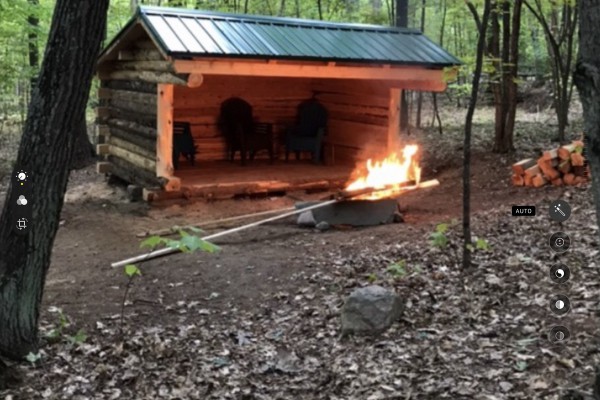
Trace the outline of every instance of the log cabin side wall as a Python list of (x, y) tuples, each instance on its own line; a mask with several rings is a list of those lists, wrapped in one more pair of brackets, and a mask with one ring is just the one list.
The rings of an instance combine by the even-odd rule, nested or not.
[(98, 92), (100, 104), (97, 110), (98, 120), (99, 148), (98, 154), (105, 160), (98, 163), (99, 172), (108, 172), (128, 182), (145, 187), (152, 187), (161, 186), (156, 174), (156, 99), (157, 85), (153, 83), (133, 80), (110, 80), (101, 80), (101, 86)]
[(317, 97), (329, 111), (326, 157), (334, 158), (336, 162), (354, 162), (380, 155), (387, 151), (388, 141), (388, 122), (390, 102), (389, 86), (367, 81), (355, 80), (328, 80), (314, 79), (312, 86), (313, 90), (317, 93)]
[[(175, 86), (174, 105), (174, 120), (190, 122), (193, 138), (198, 150), (197, 157), (198, 161), (209, 161), (226, 159), (226, 146), (225, 141), (218, 129), (217, 122), (221, 103), (229, 97), (239, 97), (249, 102), (252, 106), (255, 120), (273, 124), (275, 135), (279, 137), (277, 143), (279, 152), (283, 151), (283, 135), (286, 126), (294, 124), (298, 104), (312, 95), (310, 84), (310, 79), (296, 78), (273, 78), (238, 76), (209, 75), (204, 77), (203, 84), (197, 88), (191, 88), (183, 86)], [(266, 152), (258, 153), (257, 158), (267, 157)]]

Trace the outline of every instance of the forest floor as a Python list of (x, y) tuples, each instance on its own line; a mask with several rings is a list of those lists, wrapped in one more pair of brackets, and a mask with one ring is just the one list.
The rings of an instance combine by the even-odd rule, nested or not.
[[(303, 193), (271, 198), (151, 205), (129, 202), (122, 187), (110, 186), (91, 167), (72, 173), (44, 295), (41, 335), (43, 339), (38, 362), (15, 365), (23, 380), (19, 387), (0, 393), (0, 399), (486, 399), (556, 399), (571, 388), (590, 393), (595, 364), (600, 363), (600, 280), (598, 276), (598, 234), (591, 194), (587, 187), (518, 188), (510, 186), (510, 164), (552, 146), (548, 136), (554, 116), (542, 113), (519, 113), (516, 142), (517, 153), (509, 156), (489, 154), (493, 126), (491, 109), (481, 108), (476, 115), (473, 169), (473, 232), (491, 247), (473, 252), (475, 268), (466, 272), (461, 267), (461, 209), (462, 110), (448, 110), (443, 117), (446, 127), (441, 137), (434, 128), (407, 137), (422, 144), (425, 179), (438, 178), (441, 186), (401, 196), (406, 222), (361, 229), (318, 231), (297, 227), (291, 219), (230, 236), (218, 242), (220, 253), (180, 254), (144, 263), (129, 293), (123, 327), (119, 318), (127, 279), (122, 269), (112, 269), (109, 263), (140, 253), (138, 232), (293, 205), (296, 197), (311, 198)], [(380, 337), (340, 337), (340, 309), (346, 296), (355, 288), (373, 283), (396, 289), (406, 306), (402, 319)], [(574, 211), (562, 228), (571, 235), (573, 249), (558, 257), (548, 248), (548, 236), (562, 226), (548, 220), (547, 205), (556, 198), (568, 199)], [(568, 294), (573, 308), (566, 317), (554, 318), (548, 306), (552, 293)], [(571, 281), (559, 287), (549, 279), (549, 269), (558, 259), (571, 267)], [(566, 346), (553, 346), (544, 336), (557, 323), (570, 327), (571, 337)], [(531, 218), (513, 218), (510, 209), (514, 204), (538, 206), (538, 216)], [(439, 223), (449, 224), (445, 248), (432, 245), (430, 237)], [(573, 112), (572, 138), (580, 137), (580, 111)], [(396, 277), (387, 268), (395, 262), (404, 262), (406, 273)]]

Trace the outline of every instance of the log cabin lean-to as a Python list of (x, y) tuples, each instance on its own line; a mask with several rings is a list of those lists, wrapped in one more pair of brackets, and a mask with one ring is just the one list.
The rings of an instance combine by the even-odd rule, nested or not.
[[(370, 25), (352, 24), (155, 7), (139, 7), (135, 15), (100, 54), (96, 70), (101, 84), (98, 93), (97, 121), (99, 173), (114, 175), (143, 189), (147, 200), (182, 196), (223, 198), (243, 194), (277, 192), (298, 189), (325, 189), (344, 184), (357, 160), (391, 151), (400, 137), (401, 90), (443, 91), (460, 61), (416, 30)], [(222, 102), (234, 96), (251, 104), (255, 121), (271, 128), (277, 161), (270, 163), (266, 153), (257, 152), (257, 159), (241, 166), (238, 160), (232, 163), (227, 161), (225, 140), (217, 123)], [(322, 144), (322, 162), (315, 164), (303, 159), (284, 161), (285, 135), (295, 123), (299, 104), (312, 97), (327, 109), (327, 125)], [(188, 123), (196, 150), (194, 165), (182, 158), (175, 169), (173, 163), (173, 128), (175, 123)]]

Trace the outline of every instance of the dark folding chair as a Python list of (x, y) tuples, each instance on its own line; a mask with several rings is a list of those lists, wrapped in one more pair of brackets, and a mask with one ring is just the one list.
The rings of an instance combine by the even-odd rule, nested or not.
[(220, 114), (218, 120), (219, 129), (226, 139), (228, 159), (233, 162), (237, 151), (240, 151), (241, 164), (245, 166), (247, 157), (253, 160), (257, 151), (265, 149), (269, 152), (271, 163), (274, 159), (272, 125), (263, 123), (253, 123), (253, 111), (251, 105), (243, 99), (234, 97), (226, 100), (221, 105)]
[(175, 121), (173, 127), (173, 149), (172, 158), (173, 166), (176, 171), (179, 167), (179, 161), (181, 154), (189, 161), (191, 165), (194, 165), (195, 159), (196, 149), (191, 132), (190, 124), (187, 122), (181, 122)]
[(327, 121), (327, 111), (324, 106), (315, 99), (304, 100), (298, 107), (297, 118), (297, 122), (295, 126), (288, 130), (285, 141), (286, 145), (286, 161), (289, 161), (289, 152), (296, 152), (296, 159), (300, 158), (300, 152), (306, 151), (311, 153), (313, 162), (318, 164), (321, 160), (321, 152), (323, 139), (326, 133)]

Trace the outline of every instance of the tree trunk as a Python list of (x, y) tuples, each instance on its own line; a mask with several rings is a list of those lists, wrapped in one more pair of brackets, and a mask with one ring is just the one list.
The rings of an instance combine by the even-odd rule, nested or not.
[(29, 29), (28, 38), (28, 47), (29, 63), (31, 76), (30, 80), (31, 84), (31, 93), (36, 85), (39, 62), (38, 35), (39, 23), (39, 19), (35, 13), (39, 5), (39, 0), (27, 0), (33, 12), (29, 15), (28, 20)]
[(90, 141), (87, 131), (87, 125), (85, 117), (85, 112), (83, 112), (76, 125), (74, 133), (76, 136), (73, 153), (70, 166), (71, 170), (84, 168), (92, 163), (95, 159), (95, 151), (94, 147)]
[(10, 185), (0, 220), (0, 355), (16, 359), (36, 350), (39, 311), (44, 285), (67, 183), (70, 164), (76, 138), (76, 128), (85, 109), (89, 93), (96, 60), (104, 31), (109, 0), (57, 0), (44, 59), (37, 85), (30, 106), (15, 165), (15, 170), (25, 170), (29, 176), (27, 183), (31, 186), (31, 203), (32, 217), (28, 233), (17, 236), (13, 231), (13, 218), (17, 212), (17, 205), (10, 201), (14, 187)]
[(578, 0), (580, 25), (579, 53), (575, 69), (574, 80), (578, 90), (583, 108), (584, 128), (587, 152), (587, 156), (591, 169), (592, 187), (595, 199), (597, 221), (600, 226), (600, 42), (598, 38), (597, 28), (600, 24), (600, 4), (598, 0)]
[(471, 98), (468, 107), (465, 124), (465, 132), (463, 150), (463, 252), (463, 260), (462, 264), (464, 269), (471, 268), (471, 250), (472, 242), (470, 220), (470, 195), (471, 189), (470, 185), (471, 181), (470, 171), (471, 163), (471, 147), (472, 125), (473, 117), (477, 103), (480, 82), (482, 70), (485, 45), (485, 38), (490, 14), (491, 0), (485, 0), (483, 14), (481, 21), (481, 27), (477, 44), (476, 63), (473, 75)]
[[(421, 127), (421, 119), (423, 94), (420, 90), (418, 93), (417, 104), (416, 125), (417, 129)], [(425, 28), (426, 6), (426, 0), (422, 0), (421, 18), (420, 23), (420, 30), (424, 33)]]
[(396, 2), (396, 26), (399, 27), (408, 27), (408, 0), (395, 0)]

